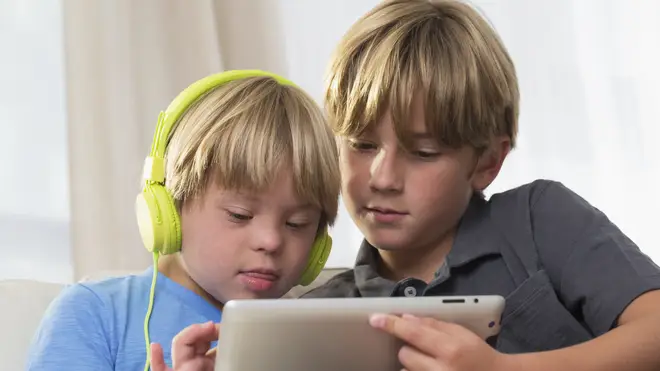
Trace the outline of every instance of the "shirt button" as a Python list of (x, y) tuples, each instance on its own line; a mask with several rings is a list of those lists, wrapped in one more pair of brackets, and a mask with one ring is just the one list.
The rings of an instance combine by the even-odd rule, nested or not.
[(415, 297), (417, 294), (417, 290), (416, 288), (412, 286), (409, 286), (404, 289), (404, 295), (407, 297)]

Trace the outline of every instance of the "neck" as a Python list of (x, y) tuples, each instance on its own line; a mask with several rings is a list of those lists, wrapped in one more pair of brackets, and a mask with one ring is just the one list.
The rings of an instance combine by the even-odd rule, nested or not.
[(223, 304), (209, 294), (191, 278), (184, 266), (179, 253), (176, 254), (160, 256), (158, 263), (158, 271), (173, 281), (183, 286), (199, 295), (220, 310), (223, 310)]
[(378, 250), (380, 257), (378, 264), (378, 273), (385, 278), (396, 281), (411, 277), (420, 279), (428, 283), (434, 279), (436, 272), (443, 263), (451, 248), (454, 240), (455, 230), (451, 230), (441, 238), (440, 242), (414, 248), (394, 251)]

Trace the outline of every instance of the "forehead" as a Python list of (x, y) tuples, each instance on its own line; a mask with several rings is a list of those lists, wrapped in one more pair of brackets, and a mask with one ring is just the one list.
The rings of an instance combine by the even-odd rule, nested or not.
[(260, 187), (256, 187), (248, 185), (240, 186), (233, 188), (224, 188), (220, 185), (216, 183), (209, 186), (207, 191), (206, 196), (218, 201), (236, 201), (247, 202), (253, 204), (266, 204), (270, 206), (274, 206), (286, 208), (294, 208), (313, 207), (314, 202), (306, 197), (298, 191), (296, 182), (294, 180), (294, 174), (288, 166), (283, 166), (276, 174), (276, 176), (268, 183)]

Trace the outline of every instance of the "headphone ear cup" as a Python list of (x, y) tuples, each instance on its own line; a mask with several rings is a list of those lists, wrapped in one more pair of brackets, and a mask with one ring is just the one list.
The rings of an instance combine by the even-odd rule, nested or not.
[(313, 282), (317, 278), (324, 268), (329, 257), (332, 247), (332, 238), (327, 232), (327, 227), (322, 233), (318, 235), (314, 242), (308, 263), (303, 273), (299, 284), (303, 286), (307, 286)]
[(136, 213), (139, 230), (143, 243), (146, 249), (151, 252), (156, 252), (162, 255), (172, 254), (180, 251), (182, 239), (180, 219), (173, 200), (170, 194), (165, 187), (159, 184), (149, 184), (144, 187), (143, 192), (138, 195), (136, 201)]

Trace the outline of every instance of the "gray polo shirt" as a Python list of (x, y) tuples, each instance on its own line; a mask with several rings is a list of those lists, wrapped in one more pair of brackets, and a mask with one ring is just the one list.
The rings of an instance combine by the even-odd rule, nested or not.
[(558, 182), (540, 180), (494, 196), (487, 200), (474, 197), (460, 223), (452, 249), (430, 283), (414, 278), (394, 282), (379, 276), (376, 266), (379, 256), (375, 248), (364, 242), (360, 248), (354, 269), (335, 276), (325, 284), (305, 294), (302, 298), (323, 297), (428, 296), (455, 295), (501, 295), (507, 299), (502, 319), (502, 331), (488, 342), (502, 352), (515, 353), (549, 350), (571, 346), (607, 332), (614, 327), (620, 314), (636, 298), (647, 291), (660, 289), (660, 268), (597, 209)]

